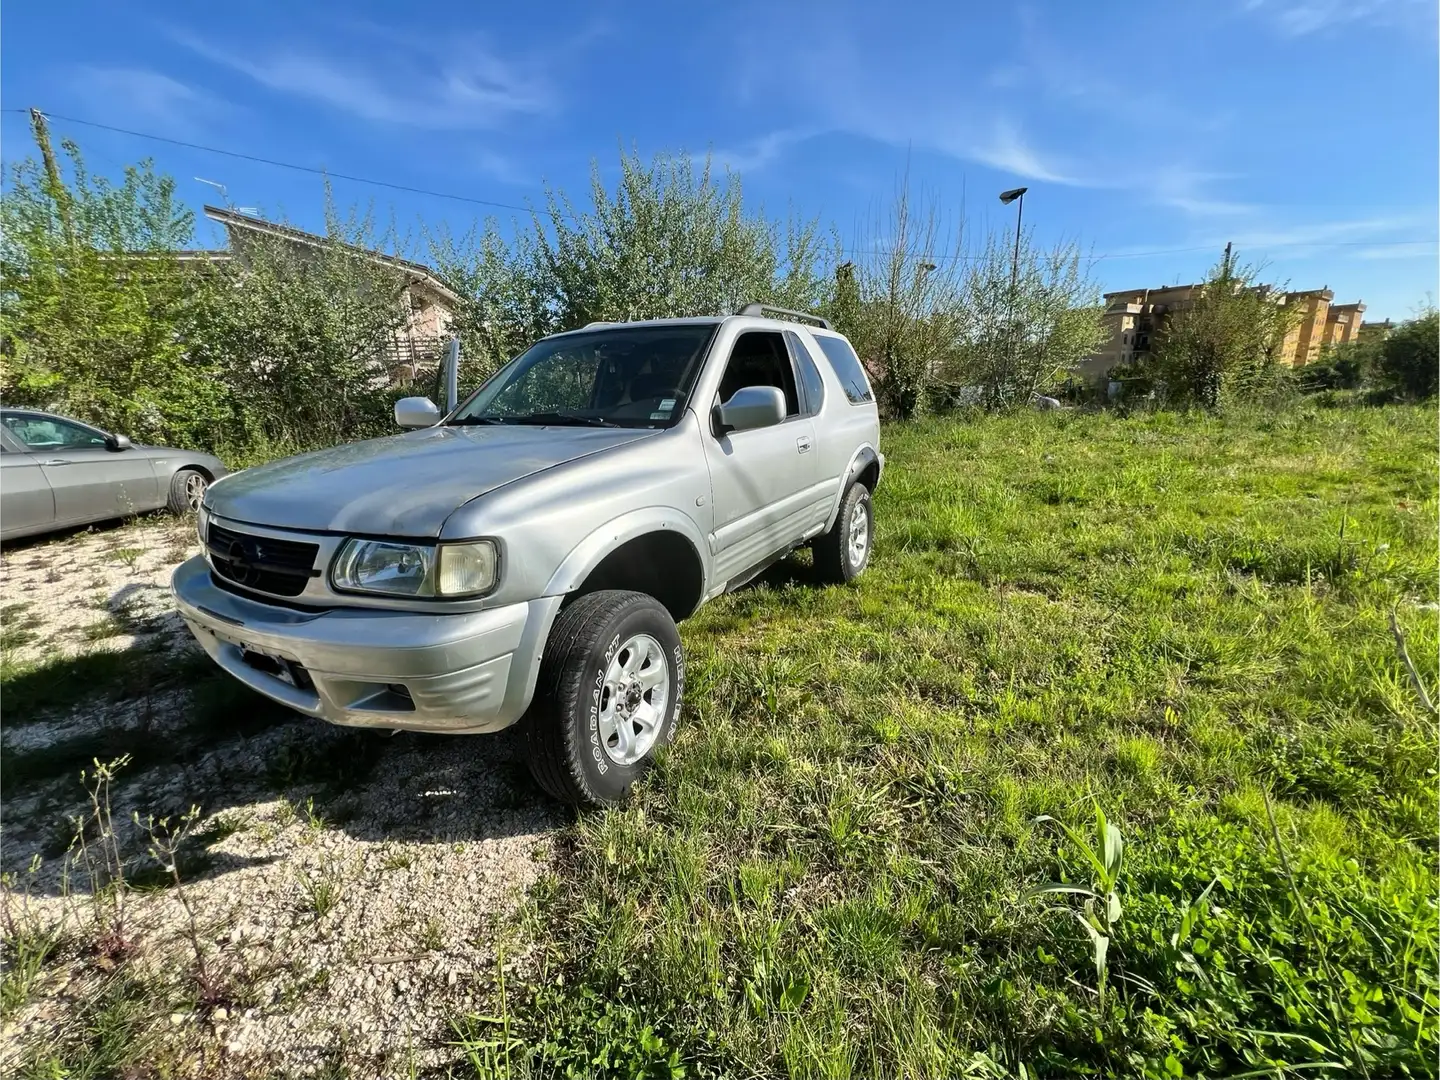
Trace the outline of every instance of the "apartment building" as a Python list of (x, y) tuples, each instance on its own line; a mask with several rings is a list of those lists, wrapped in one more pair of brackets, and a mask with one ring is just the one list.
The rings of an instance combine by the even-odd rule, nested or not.
[[(1141, 362), (1154, 347), (1155, 337), (1169, 318), (1194, 306), (1208, 287), (1206, 282), (1104, 293), (1107, 338), (1100, 348), (1077, 367), (1076, 375), (1089, 382), (1098, 382), (1115, 366)], [(1323, 347), (1347, 343), (1359, 337), (1364, 303), (1333, 304), (1334, 293), (1327, 288), (1279, 293), (1262, 286), (1266, 295), (1296, 312), (1278, 350), (1277, 361), (1293, 368), (1316, 362)]]

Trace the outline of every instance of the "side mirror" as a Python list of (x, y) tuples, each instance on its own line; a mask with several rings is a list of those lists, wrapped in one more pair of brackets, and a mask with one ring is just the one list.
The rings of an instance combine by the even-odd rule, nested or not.
[(108, 449), (112, 451), (123, 451), (133, 448), (133, 443), (126, 435), (120, 434), (112, 434), (107, 437), (106, 444)]
[(434, 426), (440, 420), (442, 415), (438, 407), (428, 397), (406, 397), (397, 401), (394, 406), (394, 414), (397, 424), (403, 428), (422, 428)]
[(715, 418), (721, 429), (736, 432), (776, 425), (784, 420), (786, 413), (786, 404), (783, 392), (774, 386), (751, 386), (738, 389), (728, 401), (716, 407)]

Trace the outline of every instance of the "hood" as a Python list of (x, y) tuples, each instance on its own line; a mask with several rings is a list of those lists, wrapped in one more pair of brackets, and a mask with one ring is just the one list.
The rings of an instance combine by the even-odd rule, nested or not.
[(245, 470), (211, 486), (205, 502), (213, 513), (238, 521), (280, 528), (418, 538), (438, 536), (447, 517), (467, 501), (528, 475), (658, 433), (651, 429), (554, 427), (508, 425), (438, 427), (316, 451)]

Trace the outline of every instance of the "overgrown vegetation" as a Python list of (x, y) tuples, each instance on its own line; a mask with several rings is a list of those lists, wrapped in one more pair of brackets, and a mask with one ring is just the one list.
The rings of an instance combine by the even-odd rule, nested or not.
[(716, 601), (685, 626), (688, 703), (678, 743), (628, 807), (579, 818), (570, 852), (536, 903), (547, 966), (492, 1019), (461, 1024), (476, 1075), (906, 1077), (1432, 1075), (1437, 1049), (1436, 722), (1409, 679), (1388, 623), (1393, 608), (1422, 686), (1436, 687), (1436, 490), (1432, 410), (1390, 407), (1220, 416), (1032, 414), (889, 428), (875, 562), (855, 589), (817, 589), (793, 561), (758, 586)]
[(0, 392), (9, 403), (52, 408), (136, 438), (216, 450), (236, 465), (393, 431), (388, 408), (402, 393), (432, 393), (439, 343), (397, 365), (407, 314), (401, 301), (406, 275), (364, 253), (419, 247), (459, 294), (454, 328), (462, 340), (463, 385), (471, 387), (542, 335), (598, 321), (725, 313), (753, 300), (830, 314), (853, 339), (874, 374), (883, 407), (902, 418), (965, 401), (999, 407), (1026, 403), (1096, 344), (1099, 323), (1096, 291), (1073, 244), (1041, 252), (1023, 235), (1017, 274), (1008, 237), (970, 238), (942, 229), (939, 206), (914, 204), (906, 180), (896, 192), (893, 212), (853, 246), (825, 236), (817, 219), (777, 220), (744, 202), (739, 177), (684, 157), (621, 155), (619, 180), (607, 190), (596, 166), (587, 206), (552, 188), (530, 219), (456, 233), (441, 225), (412, 245), (362, 212), (342, 213), (327, 201), (326, 242), (316, 245), (256, 233), (226, 259), (190, 252), (195, 218), (176, 201), (173, 181), (142, 161), (118, 185), (89, 175), (77, 145), (66, 141), (55, 173), (30, 160), (16, 166), (0, 204)]
[(1191, 306), (1170, 316), (1157, 334), (1158, 344), (1149, 364), (1149, 374), (1163, 385), (1167, 401), (1213, 409), (1221, 405), (1252, 401), (1275, 390), (1282, 380), (1284, 370), (1275, 360), (1283, 340), (1295, 321), (1295, 312), (1277, 301), (1272, 288), (1259, 282), (1256, 270), (1237, 265), (1228, 253), (1211, 273), (1200, 296)]

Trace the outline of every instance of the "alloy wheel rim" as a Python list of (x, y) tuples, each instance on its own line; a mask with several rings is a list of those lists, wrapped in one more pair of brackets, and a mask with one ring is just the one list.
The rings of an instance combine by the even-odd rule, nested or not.
[(192, 511), (198, 511), (202, 503), (208, 484), (204, 477), (194, 473), (186, 479), (185, 492), (187, 506)]
[(665, 650), (656, 639), (645, 633), (628, 638), (614, 654), (606, 668), (597, 718), (601, 743), (608, 758), (617, 765), (630, 766), (641, 760), (654, 746), (666, 717), (669, 693), (669, 666)]
[(869, 546), (869, 514), (867, 505), (861, 502), (852, 516), (849, 529), (848, 548), (851, 566), (856, 567), (863, 565)]

